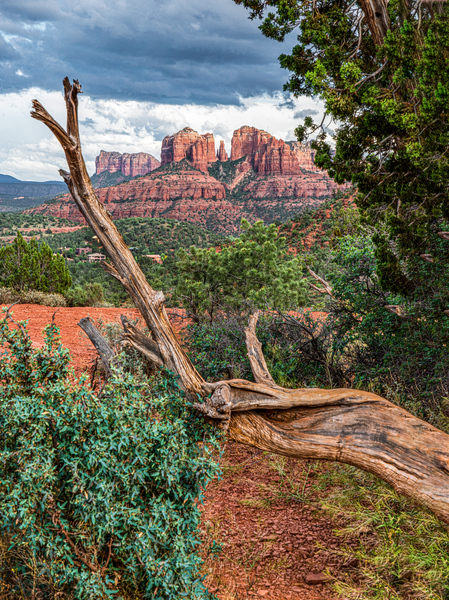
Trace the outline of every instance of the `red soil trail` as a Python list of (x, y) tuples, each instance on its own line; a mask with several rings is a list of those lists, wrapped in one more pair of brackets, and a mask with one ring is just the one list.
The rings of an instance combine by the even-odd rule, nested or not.
[[(73, 307), (63, 307), (57, 308), (31, 304), (17, 304), (12, 307), (10, 313), (15, 321), (21, 321), (28, 320), (27, 330), (35, 346), (39, 347), (43, 345), (44, 341), (43, 333), (45, 326), (52, 322), (53, 314), (55, 324), (60, 328), (61, 340), (62, 345), (70, 350), (77, 375), (90, 367), (98, 354), (85, 334), (77, 324), (83, 317), (89, 317), (94, 323), (100, 319), (104, 322), (120, 323), (120, 316), (124, 315), (131, 320), (139, 319), (138, 325), (144, 328), (145, 324), (138, 310), (134, 308)], [(183, 327), (185, 322), (184, 312), (180, 309), (167, 309), (172, 324), (178, 333)], [(6, 305), (1, 305), (2, 309)]]
[[(322, 512), (315, 484), (319, 475), (327, 467), (314, 461), (288, 460), (229, 442), (221, 461), (224, 476), (219, 480), (211, 482), (206, 491), (201, 530), (204, 571), (207, 587), (222, 600), (337, 600), (331, 586), (325, 582), (325, 572), (337, 578), (348, 570), (338, 552), (342, 542), (332, 531), (336, 525)], [(24, 304), (12, 306), (11, 313), (15, 321), (28, 320), (28, 331), (36, 347), (43, 345), (42, 330), (53, 320), (60, 329), (62, 344), (71, 351), (77, 375), (89, 368), (96, 358), (96, 352), (82, 330), (76, 325), (81, 318), (89, 316), (94, 321), (119, 322), (121, 313), (130, 319), (138, 319), (138, 309), (77, 307), (73, 308), (55, 308), (37, 305)], [(175, 330), (179, 333), (187, 323), (184, 312), (179, 309), (167, 309)], [(140, 316), (139, 325), (144, 326)]]

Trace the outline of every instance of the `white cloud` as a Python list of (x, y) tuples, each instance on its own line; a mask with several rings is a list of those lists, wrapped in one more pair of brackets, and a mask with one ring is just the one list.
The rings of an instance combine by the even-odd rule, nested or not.
[[(161, 142), (164, 137), (188, 126), (201, 133), (212, 132), (216, 139), (216, 146), (223, 138), (229, 155), (232, 135), (234, 130), (244, 125), (252, 126), (265, 130), (279, 138), (292, 139), (292, 133), (299, 121), (293, 117), (295, 111), (318, 110), (322, 115), (322, 104), (307, 98), (294, 99), (294, 107), (283, 106), (283, 94), (277, 94), (241, 99), (240, 106), (232, 105), (203, 106), (194, 104), (172, 105), (133, 101), (95, 100), (87, 96), (80, 96), (79, 117), (84, 156), (90, 173), (94, 173), (94, 161), (100, 150), (126, 152), (148, 152), (159, 158)], [(58, 168), (65, 168), (65, 157), (60, 146), (43, 124), (30, 118), (31, 98), (37, 98), (60, 124), (65, 123), (65, 109), (62, 94), (34, 88), (25, 92), (0, 95), (0, 129), (2, 136), (0, 151), (0, 173), (9, 174), (21, 179), (42, 181), (59, 179)]]

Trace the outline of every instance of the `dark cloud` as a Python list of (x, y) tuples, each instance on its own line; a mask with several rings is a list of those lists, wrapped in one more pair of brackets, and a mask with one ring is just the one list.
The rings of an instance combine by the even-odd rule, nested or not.
[[(282, 50), (281, 45), (262, 36), (256, 22), (247, 20), (247, 11), (230, 0), (80, 0), (75, 3), (68, 0), (0, 0), (0, 31), (6, 32), (12, 55), (3, 57), (0, 42), (0, 58), (9, 59), (0, 63), (0, 85), (4, 91), (13, 91), (35, 86), (58, 90), (61, 79), (66, 75), (78, 78), (89, 95), (98, 98), (130, 99), (174, 103), (238, 103), (238, 95), (247, 96), (280, 91), (287, 75), (278, 67), (277, 56)], [(12, 75), (19, 70), (28, 76), (18, 78)]]
[(297, 111), (294, 113), (294, 118), (297, 119), (304, 119), (305, 117), (315, 115), (319, 113), (319, 111), (311, 108), (307, 109), (305, 109)]

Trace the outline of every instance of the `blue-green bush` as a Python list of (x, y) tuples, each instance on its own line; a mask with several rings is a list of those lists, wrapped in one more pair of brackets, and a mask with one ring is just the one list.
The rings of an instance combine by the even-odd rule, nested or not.
[(151, 385), (138, 383), (130, 375), (115, 372), (100, 397), (91, 391), (83, 378), (77, 380), (70, 366), (69, 352), (60, 346), (57, 329), (53, 324), (47, 327), (44, 348), (34, 349), (24, 323), (12, 330), (6, 317), (0, 323), (0, 498), (0, 530), (1, 540), (0, 585), (6, 597), (98, 599), (102, 598), (203, 599), (211, 597), (202, 584), (198, 546), (199, 504), (208, 481), (218, 473), (213, 456), (219, 443), (211, 428), (195, 415), (173, 377), (168, 373)]

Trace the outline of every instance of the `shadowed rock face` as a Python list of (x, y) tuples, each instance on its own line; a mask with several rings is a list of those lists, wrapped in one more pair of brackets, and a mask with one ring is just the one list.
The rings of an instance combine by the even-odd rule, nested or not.
[(141, 152), (133, 154), (121, 154), (117, 152), (106, 152), (102, 150), (96, 158), (96, 175), (106, 171), (113, 173), (120, 171), (123, 175), (132, 177), (145, 175), (159, 167), (160, 163), (155, 157), (149, 154)]
[(213, 134), (207, 133), (201, 136), (191, 128), (187, 127), (182, 130), (170, 136), (166, 136), (162, 142), (161, 157), (161, 166), (174, 162), (178, 162), (184, 159), (188, 159), (195, 168), (206, 173), (208, 164), (216, 161), (217, 159), (215, 152), (215, 144)]

